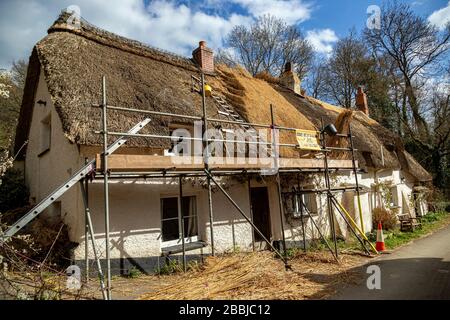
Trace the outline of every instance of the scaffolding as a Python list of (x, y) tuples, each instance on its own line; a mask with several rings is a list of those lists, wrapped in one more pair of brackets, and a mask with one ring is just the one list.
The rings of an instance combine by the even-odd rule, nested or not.
[[(335, 208), (368, 254), (370, 253), (367, 243), (376, 251), (365, 235), (363, 223), (358, 180), (357, 176), (358, 172), (352, 133), (342, 134), (333, 131), (333, 127), (322, 125), (320, 132), (321, 151), (324, 155), (322, 168), (284, 168), (279, 166), (279, 147), (298, 148), (297, 144), (278, 142), (276, 138), (280, 131), (296, 132), (297, 128), (291, 128), (277, 125), (274, 120), (274, 107), (270, 104), (271, 124), (262, 124), (247, 122), (240, 119), (220, 119), (207, 117), (204, 73), (200, 79), (193, 77), (200, 87), (198, 91), (202, 96), (202, 117), (149, 110), (144, 110), (108, 105), (106, 79), (102, 76), (102, 104), (92, 104), (92, 107), (101, 109), (102, 131), (93, 131), (103, 137), (103, 151), (99, 158), (90, 161), (65, 183), (43, 200), (0, 236), (0, 242), (5, 241), (16, 233), (75, 184), (79, 183), (85, 211), (85, 264), (86, 282), (89, 276), (89, 239), (91, 243), (98, 271), (103, 299), (112, 300), (111, 291), (110, 225), (109, 186), (109, 179), (152, 178), (178, 178), (179, 188), (178, 205), (182, 243), (180, 249), (172, 251), (182, 254), (184, 271), (186, 268), (186, 251), (190, 249), (185, 242), (184, 231), (184, 216), (183, 207), (180, 202), (183, 194), (183, 179), (187, 177), (206, 177), (208, 200), (208, 212), (210, 231), (210, 253), (215, 256), (214, 237), (214, 208), (212, 198), (212, 188), (214, 184), (252, 228), (252, 245), (255, 250), (255, 231), (272, 251), (284, 262), (286, 269), (290, 268), (287, 256), (284, 223), (285, 218), (281, 180), (281, 176), (287, 174), (297, 174), (297, 186), (292, 193), (298, 201), (303, 194), (311, 192), (317, 194), (324, 193), (327, 197), (327, 207), (334, 249), (315, 221), (304, 202), (300, 200), (301, 224), (303, 236), (303, 248), (306, 252), (306, 240), (304, 218), (308, 216), (312, 224), (334, 257), (338, 261), (338, 251), (333, 208)], [(202, 122), (202, 139), (182, 137), (187, 140), (201, 141), (204, 152), (202, 166), (189, 169), (182, 169), (175, 167), (156, 170), (145, 170), (126, 172), (111, 171), (108, 165), (108, 157), (130, 138), (155, 138), (172, 140), (173, 136), (167, 135), (138, 133), (151, 121), (148, 117), (127, 132), (108, 131), (108, 110), (132, 113), (138, 113), (145, 116), (169, 117)], [(264, 235), (253, 222), (250, 190), (252, 177), (263, 173), (261, 168), (214, 169), (210, 167), (209, 142), (241, 143), (247, 146), (253, 144), (266, 146), (274, 160), (276, 169), (273, 173), (276, 181), (278, 197), (281, 240), (278, 246)], [(95, 179), (103, 180), (104, 206), (106, 276), (104, 273), (95, 240), (89, 205), (89, 182)], [(260, 128), (270, 129), (271, 141), (260, 140), (252, 141), (232, 140), (209, 138), (206, 134), (210, 123), (235, 125), (245, 129)], [(245, 175), (247, 179), (250, 207), (250, 213), (245, 212), (222, 186), (216, 177)], [(355, 190), (357, 194), (361, 226), (360, 228), (339, 202), (332, 193), (346, 190)], [(304, 190), (300, 186), (299, 173), (324, 173), (325, 189)], [(340, 171), (352, 171), (355, 177), (355, 187), (333, 188), (330, 181), (331, 170)], [(352, 167), (329, 168), (329, 153), (334, 151), (351, 152)], [(349, 147), (329, 147), (326, 143), (326, 137), (331, 135), (349, 140)], [(109, 137), (119, 137), (113, 144), (108, 145)], [(215, 101), (219, 100), (216, 95)]]

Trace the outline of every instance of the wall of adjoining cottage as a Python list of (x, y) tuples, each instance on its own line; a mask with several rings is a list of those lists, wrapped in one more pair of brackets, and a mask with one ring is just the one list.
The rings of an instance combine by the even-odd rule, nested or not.
[[(413, 217), (416, 214), (415, 209), (410, 202), (412, 192), (415, 181), (415, 178), (405, 171), (388, 169), (382, 170), (376, 170), (371, 169), (366, 173), (358, 173), (358, 180), (360, 187), (365, 188), (360, 194), (364, 231), (367, 233), (373, 231), (372, 211), (374, 208), (382, 206), (381, 201), (380, 194), (373, 191), (373, 187), (375, 183), (388, 182), (392, 182), (392, 202), (391, 206), (398, 207), (398, 214), (410, 213)], [(348, 212), (359, 227), (361, 227), (361, 223), (356, 192), (352, 190), (334, 193), (336, 198)], [(302, 234), (302, 224), (300, 218), (294, 218), (292, 214), (286, 211), (285, 226), (285, 230), (286, 240), (292, 245), (301, 245), (303, 237)], [(315, 196), (319, 215), (313, 217), (314, 221), (318, 224), (323, 234), (329, 236), (331, 233), (326, 196), (324, 194)], [(353, 172), (330, 174), (331, 183), (332, 187), (338, 187), (348, 185), (355, 185), (355, 180)], [(338, 236), (345, 238), (349, 236), (351, 232), (342, 216), (333, 208), (335, 220), (335, 229)], [(311, 240), (319, 237), (318, 231), (308, 218), (304, 219), (305, 232), (307, 243)], [(324, 188), (323, 174), (315, 175), (314, 186), (318, 189)], [(425, 201), (420, 201), (419, 206), (420, 214), (423, 215), (427, 213), (427, 206)], [(293, 183), (283, 186), (283, 191), (291, 191), (296, 184)], [(313, 187), (310, 181), (305, 181), (306, 186), (310, 188)]]

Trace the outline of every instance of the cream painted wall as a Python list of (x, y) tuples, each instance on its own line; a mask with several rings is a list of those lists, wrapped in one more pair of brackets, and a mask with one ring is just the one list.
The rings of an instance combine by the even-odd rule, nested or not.
[[(38, 202), (66, 180), (80, 167), (80, 159), (77, 146), (69, 143), (68, 139), (64, 136), (60, 119), (53, 105), (51, 97), (48, 91), (42, 69), (41, 71), (36, 94), (35, 101), (41, 100), (46, 102), (46, 106), (35, 103), (33, 111), (33, 115), (31, 123), (25, 163), (25, 178), (30, 190), (30, 198), (31, 202)], [(69, 231), (71, 239), (76, 239), (78, 234), (79, 216), (81, 202), (80, 193), (78, 188), (72, 188), (57, 201), (61, 201), (61, 216), (63, 220), (69, 227)], [(51, 117), (51, 146), (49, 151), (41, 155), (41, 138), (42, 122), (49, 114)], [(51, 210), (47, 210), (40, 217), (49, 217)]]
[[(163, 244), (161, 237), (161, 214), (160, 201), (161, 197), (177, 196), (179, 191), (178, 179), (169, 178), (165, 179), (132, 180), (118, 180), (110, 182), (110, 217), (111, 257), (115, 258), (160, 256)], [(252, 245), (251, 227), (219, 190), (213, 193), (214, 219), (214, 240), (216, 252), (223, 252), (235, 249), (244, 250), (249, 250)], [(92, 218), (98, 246), (101, 250), (103, 256), (105, 246), (104, 237), (104, 225), (103, 182), (98, 180), (90, 184), (89, 193), (89, 199)], [(207, 190), (200, 186), (195, 186), (185, 183), (183, 187), (183, 195), (196, 196), (198, 220), (199, 238), (210, 243), (210, 230), (207, 194)], [(248, 192), (244, 185), (234, 183), (227, 191), (247, 214), (249, 211)], [(81, 260), (84, 256), (84, 237), (80, 237), (81, 245), (75, 250), (75, 258)], [(191, 254), (210, 253), (210, 246), (206, 248), (189, 252)], [(91, 251), (90, 256), (94, 258)]]

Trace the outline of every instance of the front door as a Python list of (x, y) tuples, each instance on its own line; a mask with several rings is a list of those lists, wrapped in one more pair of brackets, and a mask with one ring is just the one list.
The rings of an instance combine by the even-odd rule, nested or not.
[[(269, 241), (271, 236), (270, 214), (269, 207), (268, 192), (267, 187), (256, 187), (251, 189), (251, 201), (252, 209), (253, 221), (255, 225)], [(254, 235), (255, 241), (263, 241), (262, 237), (254, 230)]]

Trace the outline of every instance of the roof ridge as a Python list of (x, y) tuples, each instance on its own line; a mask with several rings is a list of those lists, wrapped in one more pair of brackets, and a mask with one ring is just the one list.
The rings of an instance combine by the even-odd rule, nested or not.
[(68, 22), (71, 17), (71, 13), (63, 10), (56, 20), (48, 30), (48, 34), (55, 32), (67, 32), (75, 34), (97, 42), (120, 50), (166, 62), (176, 66), (182, 67), (196, 72), (198, 68), (192, 59), (186, 57), (163, 49), (152, 46), (130, 38), (124, 37), (96, 26), (92, 24), (80, 16), (79, 24), (74, 24)]

